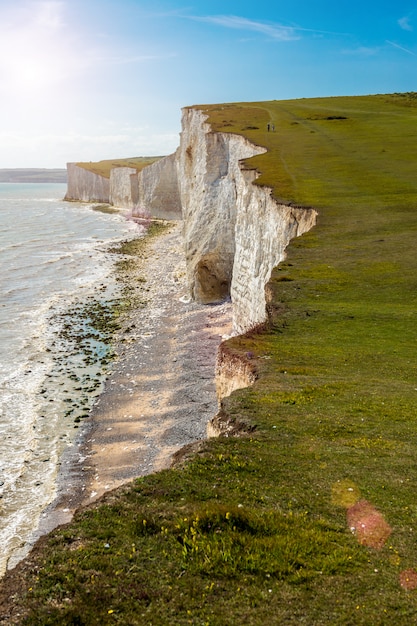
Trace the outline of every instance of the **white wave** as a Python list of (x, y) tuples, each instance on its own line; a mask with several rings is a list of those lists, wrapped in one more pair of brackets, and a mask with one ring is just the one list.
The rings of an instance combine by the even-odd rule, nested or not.
[(1, 297), (0, 310), (0, 477), (1, 502), (8, 514), (0, 518), (1, 571), (9, 553), (22, 553), (16, 543), (26, 543), (41, 513), (53, 497), (58, 460), (64, 445), (61, 436), (70, 441), (74, 438), (73, 422), (64, 419), (62, 401), (49, 402), (40, 392), (46, 388), (50, 397), (59, 397), (58, 381), (51, 376), (53, 365), (51, 353), (47, 351), (59, 321), (52, 321), (54, 313), (62, 312), (73, 303), (88, 299), (102, 283), (109, 284), (114, 259), (108, 252), (108, 246), (139, 235), (137, 226), (124, 220), (123, 215), (96, 212), (82, 204), (64, 203), (52, 185), (50, 198), (44, 190), (25, 188), (21, 196), (13, 195), (11, 186), (5, 195), (0, 185), (0, 264), (2, 268), (0, 280)]

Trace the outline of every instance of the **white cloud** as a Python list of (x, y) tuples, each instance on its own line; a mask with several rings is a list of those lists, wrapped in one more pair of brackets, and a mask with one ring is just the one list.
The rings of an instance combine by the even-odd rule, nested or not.
[(410, 22), (410, 17), (406, 16), (404, 17), (399, 19), (398, 22), (399, 25), (401, 29), (408, 31), (413, 31), (413, 27), (411, 23)]
[(279, 24), (250, 20), (244, 17), (219, 15), (220, 16), (192, 17), (192, 19), (221, 26), (226, 28), (239, 30), (252, 31), (260, 33), (272, 39), (275, 39), (281, 41), (290, 41), (300, 39), (294, 28)]
[(39, 134), (35, 133), (23, 135), (16, 133), (0, 133), (0, 143), (2, 147), (3, 160), (0, 156), (0, 167), (64, 167), (67, 162), (88, 161), (96, 161), (104, 159), (140, 156), (159, 156), (173, 153), (178, 146), (179, 138), (178, 133), (158, 133), (148, 129), (137, 129), (137, 133), (128, 132), (100, 134), (99, 129), (97, 133)]
[(320, 37), (324, 35), (339, 36), (349, 36), (349, 33), (322, 30), (305, 28), (300, 26), (287, 26), (277, 23), (251, 20), (247, 18), (236, 16), (216, 15), (218, 16), (209, 16), (201, 17), (193, 16), (189, 19), (215, 24), (226, 28), (256, 32), (260, 33), (269, 38), (281, 41), (293, 41), (301, 39), (300, 33), (308, 33), (316, 37)]

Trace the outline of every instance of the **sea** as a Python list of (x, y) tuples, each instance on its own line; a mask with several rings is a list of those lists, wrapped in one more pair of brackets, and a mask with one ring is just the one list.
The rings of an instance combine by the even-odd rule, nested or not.
[(97, 400), (111, 362), (111, 348), (106, 322), (113, 319), (121, 288), (114, 270), (118, 255), (114, 253), (115, 244), (139, 236), (138, 226), (120, 212), (113, 212), (102, 206), (65, 202), (66, 185), (54, 183), (0, 183), (0, 576), (20, 558), (39, 524), (42, 513), (55, 498), (60, 460), (64, 452), (74, 444), (92, 407)]

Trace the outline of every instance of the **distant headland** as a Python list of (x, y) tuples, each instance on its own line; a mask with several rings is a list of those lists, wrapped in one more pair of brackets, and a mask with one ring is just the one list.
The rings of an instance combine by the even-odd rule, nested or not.
[(66, 169), (27, 168), (15, 168), (13, 169), (0, 169), (0, 182), (13, 183), (67, 183), (67, 173)]

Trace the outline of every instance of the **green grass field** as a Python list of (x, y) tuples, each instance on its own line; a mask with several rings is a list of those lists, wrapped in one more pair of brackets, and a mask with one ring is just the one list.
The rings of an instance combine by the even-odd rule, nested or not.
[(276, 199), (319, 209), (318, 226), (289, 245), (287, 259), (273, 273), (270, 286), (272, 295), (270, 328), (230, 340), (227, 349), (238, 354), (253, 353), (259, 377), (254, 386), (235, 393), (223, 402), (223, 412), (256, 428), (243, 437), (209, 440), (182, 466), (140, 479), (108, 497), (101, 506), (80, 512), (70, 525), (54, 532), (26, 566), (6, 580), (3, 595), (16, 595), (4, 603), (25, 615), (24, 624), (222, 625), (409, 625), (417, 622), (417, 288), (417, 99), (415, 93), (225, 105), (202, 106), (215, 130), (239, 133), (270, 150), (246, 163), (261, 172), (257, 184), (271, 186)]
[(97, 174), (106, 178), (110, 178), (110, 173), (112, 169), (123, 167), (127, 167), (135, 169), (139, 172), (145, 167), (146, 167), (163, 157), (131, 157), (133, 158), (103, 160), (98, 162), (78, 162), (76, 165), (93, 173)]

